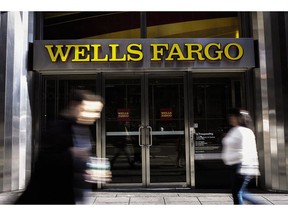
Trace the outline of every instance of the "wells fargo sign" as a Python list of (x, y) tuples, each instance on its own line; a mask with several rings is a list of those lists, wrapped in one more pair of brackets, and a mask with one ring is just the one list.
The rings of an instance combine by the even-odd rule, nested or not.
[(163, 120), (172, 120), (173, 116), (172, 108), (160, 108), (160, 119)]
[[(207, 60), (214, 61), (218, 61), (224, 58), (233, 61), (239, 61), (243, 56), (243, 47), (238, 43), (229, 43), (224, 46), (219, 43), (210, 43), (204, 46), (201, 44), (196, 43), (192, 44), (184, 44), (184, 50), (182, 50), (179, 44), (175, 43), (170, 46), (167, 44), (150, 44), (151, 52), (150, 61), (160, 61), (163, 59), (166, 61), (193, 61), (198, 60), (203, 61)], [(133, 61), (137, 62), (143, 60), (144, 56), (142, 44), (129, 44), (125, 48), (127, 52), (119, 56), (118, 51), (120, 48), (120, 44), (109, 44), (109, 53), (101, 53), (102, 48), (102, 44), (73, 44), (69, 45), (45, 45), (51, 61), (55, 62), (59, 61), (64, 62), (68, 62), (68, 57), (72, 55), (71, 62), (120, 62)], [(233, 48), (235, 51), (232, 53)]]
[(130, 110), (126, 108), (120, 108), (118, 109), (117, 110), (117, 117), (118, 121), (130, 121)]
[(247, 38), (237, 39), (232, 38), (219, 39), (139, 39), (129, 40), (125, 39), (115, 40), (90, 40), (36, 41), (34, 45), (34, 70), (69, 69), (122, 68), (161, 68), (190, 67), (194, 68), (217, 67), (230, 67), (232, 68), (245, 67), (249, 68), (254, 67), (254, 43), (252, 39)]

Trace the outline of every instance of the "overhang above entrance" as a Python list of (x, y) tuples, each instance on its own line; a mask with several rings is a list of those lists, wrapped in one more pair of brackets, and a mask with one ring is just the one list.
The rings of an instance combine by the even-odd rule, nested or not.
[(255, 66), (254, 53), (254, 42), (252, 38), (242, 38), (238, 39), (232, 38), (212, 38), (206, 39), (200, 38), (182, 39), (137, 39), (133, 40), (129, 39), (109, 40), (47, 40), (35, 41), (34, 46), (33, 69), (38, 71), (45, 70), (69, 70), (112, 69), (143, 69), (194, 68), (198, 69), (211, 68), (217, 69), (222, 68), (252, 68)]

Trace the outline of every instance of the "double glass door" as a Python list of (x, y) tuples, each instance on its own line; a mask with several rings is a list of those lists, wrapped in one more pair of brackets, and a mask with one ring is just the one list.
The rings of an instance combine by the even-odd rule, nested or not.
[(134, 75), (120, 76), (115, 76), (111, 75), (105, 77), (105, 147), (105, 155), (110, 159), (113, 178), (110, 185), (117, 184), (132, 184), (141, 185), (145, 187), (156, 185), (164, 185), (171, 184), (182, 185), (186, 183), (186, 166), (185, 135), (184, 84), (184, 76), (161, 76), (144, 74), (140, 75)]

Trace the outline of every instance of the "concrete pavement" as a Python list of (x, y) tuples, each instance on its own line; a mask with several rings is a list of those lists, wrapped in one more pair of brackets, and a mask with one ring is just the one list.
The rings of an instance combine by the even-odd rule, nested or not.
[[(232, 198), (231, 194), (226, 192), (215, 192), (207, 190), (203, 191), (196, 191), (192, 189), (184, 189), (179, 190), (138, 190), (131, 191), (127, 190), (126, 191), (120, 190), (100, 190), (95, 192), (91, 192), (87, 193), (86, 199), (84, 204), (93, 205), (233, 205)], [(253, 192), (253, 194), (266, 205), (288, 205), (288, 193), (277, 193), (264, 191), (258, 192)], [(13, 204), (13, 202), (22, 192), (16, 192), (0, 193), (0, 204), (5, 205)]]

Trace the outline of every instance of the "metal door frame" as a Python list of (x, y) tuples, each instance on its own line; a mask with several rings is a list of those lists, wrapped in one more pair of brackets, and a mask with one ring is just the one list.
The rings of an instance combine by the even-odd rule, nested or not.
[[(144, 127), (144, 133), (143, 140), (145, 144), (149, 143), (149, 135), (147, 132), (147, 127), (149, 124), (149, 107), (148, 109), (149, 101), (149, 95), (148, 78), (147, 74), (143, 74), (141, 78), (141, 104), (143, 104), (143, 109), (141, 106), (141, 123)], [(150, 180), (150, 148), (145, 145), (141, 147), (142, 157), (142, 183), (143, 187), (148, 187)]]

